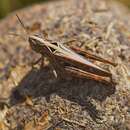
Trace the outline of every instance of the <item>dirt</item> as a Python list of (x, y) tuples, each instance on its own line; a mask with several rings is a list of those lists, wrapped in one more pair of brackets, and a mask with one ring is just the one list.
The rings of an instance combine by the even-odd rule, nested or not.
[[(0, 21), (0, 110), (0, 129), (3, 130), (48, 130), (98, 130), (129, 130), (130, 128), (130, 70), (130, 28), (129, 30), (130, 22), (130, 17), (129, 10), (118, 2), (103, 0), (63, 0), (61, 1), (57, 1), (41, 4), (34, 5), (30, 7), (14, 12), (7, 17)], [(16, 16), (17, 13), (30, 33), (35, 34), (41, 33), (51, 41), (63, 43), (69, 46), (71, 45), (79, 47), (94, 54), (119, 64), (116, 67), (106, 64), (95, 62), (96, 64), (112, 73), (112, 78), (116, 85), (114, 86), (104, 84), (93, 80), (76, 78), (69, 76), (67, 79), (63, 72), (65, 78), (61, 80), (55, 78), (49, 64), (47, 62), (44, 68), (40, 68), (40, 64), (39, 64), (32, 68), (31, 63), (41, 56), (35, 52), (30, 48), (27, 37), (27, 34), (20, 24)], [(65, 42), (75, 39), (75, 42), (67, 43)], [(10, 33), (19, 34), (19, 36), (14, 35), (10, 35)]]

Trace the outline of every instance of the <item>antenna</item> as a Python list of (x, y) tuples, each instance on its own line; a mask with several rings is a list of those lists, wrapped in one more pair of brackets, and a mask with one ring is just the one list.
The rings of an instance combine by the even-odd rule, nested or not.
[[(21, 19), (18, 15), (17, 13), (16, 16), (18, 20), (20, 23), (20, 24), (24, 30), (27, 35), (26, 37), (25, 33), (23, 37), (21, 34), (13, 33), (11, 34), (10, 32), (10, 35), (20, 36), (24, 39), (28, 36), (28, 32), (26, 27)], [(25, 37), (24, 38), (24, 36), (25, 36)]]
[(16, 16), (21, 25), (26, 32), (27, 32), (26, 28), (24, 24), (18, 15), (16, 13)]

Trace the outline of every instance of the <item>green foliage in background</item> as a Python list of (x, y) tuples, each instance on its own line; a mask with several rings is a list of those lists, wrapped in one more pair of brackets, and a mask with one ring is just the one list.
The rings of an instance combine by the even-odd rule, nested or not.
[[(0, 0), (0, 18), (1, 18), (5, 16), (10, 12), (17, 9), (24, 7), (28, 5), (30, 5), (34, 3), (43, 2), (48, 1), (50, 0)], [(130, 7), (130, 0), (118, 0), (116, 1), (120, 1), (129, 7)]]
[(28, 5), (30, 5), (34, 3), (43, 2), (48, 1), (46, 0), (0, 0), (0, 18), (1, 18), (5, 16), (10, 12), (20, 8), (24, 7)]
[[(119, 1), (123, 3), (130, 8), (130, 0), (119, 0)], [(118, 1), (118, 0), (117, 0), (117, 1)]]

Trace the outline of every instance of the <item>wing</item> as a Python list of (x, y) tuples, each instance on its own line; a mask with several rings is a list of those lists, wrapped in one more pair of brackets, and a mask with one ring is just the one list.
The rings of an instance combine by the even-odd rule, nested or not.
[(63, 62), (64, 66), (69, 65), (71, 65), (82, 70), (93, 73), (96, 73), (100, 75), (105, 76), (111, 77), (111, 73), (110, 73), (107, 71), (103, 69), (102, 69), (94, 64), (86, 60), (88, 62), (85, 62), (85, 63), (79, 60), (78, 57), (75, 57), (75, 58), (72, 56), (67, 56), (60, 53), (56, 53), (55, 56), (57, 60)]
[(75, 51), (79, 54), (87, 58), (88, 58), (99, 61), (105, 63), (107, 63), (113, 66), (116, 66), (117, 64), (103, 58), (96, 56), (85, 51), (77, 47), (71, 46), (70, 48)]

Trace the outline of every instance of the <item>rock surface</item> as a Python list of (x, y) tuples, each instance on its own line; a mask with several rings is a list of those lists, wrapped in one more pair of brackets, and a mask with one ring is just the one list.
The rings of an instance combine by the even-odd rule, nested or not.
[[(35, 130), (33, 129), (42, 130), (86, 130), (126, 130), (130, 129), (130, 60), (130, 28), (129, 30), (130, 22), (130, 18), (129, 11), (123, 6), (116, 2), (105, 0), (61, 0), (63, 1), (48, 2), (50, 3), (36, 5), (14, 12), (4, 19), (0, 21), (0, 102), (0, 129), (5, 130)], [(95, 63), (111, 72), (114, 80), (117, 84), (114, 88), (92, 80), (86, 79), (85, 80), (71, 77), (69, 79), (59, 80), (55, 79), (48, 63), (44, 68), (40, 69), (38, 64), (35, 68), (32, 68), (30, 64), (40, 56), (32, 51), (27, 40), (27, 35), (25, 31), (21, 26), (15, 14), (17, 13), (30, 33), (41, 33), (49, 39), (55, 42), (60, 42), (68, 45), (72, 44), (99, 56), (110, 60), (118, 64), (115, 68), (110, 65), (106, 65), (97, 62)], [(15, 36), (7, 35), (11, 32), (21, 35), (19, 36)], [(68, 44), (64, 42), (75, 39), (77, 40)]]

